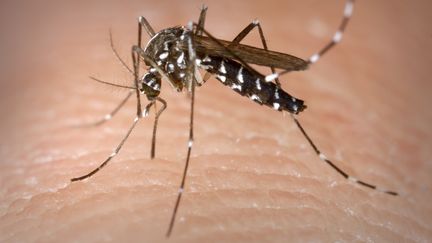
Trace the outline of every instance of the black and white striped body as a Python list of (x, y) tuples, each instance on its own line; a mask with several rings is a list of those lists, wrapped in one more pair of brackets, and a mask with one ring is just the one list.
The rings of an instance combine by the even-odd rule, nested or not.
[(228, 59), (216, 56), (205, 56), (202, 60), (198, 61), (199, 65), (198, 66), (213, 74), (215, 74), (217, 79), (222, 83), (241, 95), (248, 97), (252, 100), (261, 105), (265, 105), (279, 111), (287, 111), (291, 113), (296, 114), (304, 110), (306, 107), (303, 100), (298, 99), (292, 96), (283, 90), (274, 83), (265, 81), (265, 76), (259, 74), (242, 65), (242, 64), (231, 59)]
[[(292, 96), (283, 90), (274, 83), (265, 81), (265, 77), (236, 61), (218, 56), (207, 56), (197, 53), (196, 63), (198, 67), (203, 69), (210, 73), (215, 75), (218, 80), (241, 95), (248, 97), (252, 100), (261, 105), (265, 105), (279, 111), (287, 111), (294, 114), (297, 114), (305, 109), (304, 101), (296, 98)], [(155, 35), (149, 43), (145, 51), (148, 56), (154, 57), (154, 62), (169, 80), (175, 89), (180, 92), (187, 86), (187, 79), (186, 74), (189, 63), (189, 54), (181, 49), (182, 42), (186, 40), (186, 36), (187, 30), (183, 27), (175, 27), (163, 30)], [(160, 84), (160, 76), (155, 68), (150, 68), (148, 72), (142, 79), (142, 89), (147, 88), (145, 94), (159, 94)]]

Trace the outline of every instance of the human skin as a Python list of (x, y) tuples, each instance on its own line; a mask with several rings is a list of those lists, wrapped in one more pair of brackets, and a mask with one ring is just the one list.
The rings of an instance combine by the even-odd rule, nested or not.
[[(395, 197), (359, 186), (344, 179), (316, 156), (289, 116), (259, 105), (233, 92), (213, 78), (196, 90), (195, 140), (185, 189), (170, 242), (210, 242), (365, 241), (390, 242), (409, 241), (426, 242), (432, 240), (432, 162), (431, 101), (430, 64), (432, 60), (429, 2), (383, 1), (357, 1), (353, 18), (341, 43), (308, 70), (283, 76), (281, 85), (291, 94), (306, 101), (308, 107), (298, 118), (323, 152), (344, 170), (355, 177), (401, 193)], [(168, 108), (161, 116), (157, 138), (156, 159), (149, 159), (153, 114), (141, 120), (119, 154), (102, 170), (87, 180), (71, 183), (69, 179), (88, 173), (102, 162), (122, 139), (135, 116), (136, 100), (132, 99), (109, 123), (93, 128), (77, 128), (73, 126), (98, 119), (115, 107), (128, 92), (86, 80), (89, 75), (120, 84), (130, 84), (132, 78), (114, 57), (109, 45), (108, 30), (112, 30), (116, 49), (130, 65), (130, 50), (136, 39), (137, 16), (144, 15), (156, 30), (197, 20), (202, 1), (187, 1), (182, 4), (165, 1), (140, 1), (55, 2), (1, 3), (0, 115), (1, 152), (0, 175), (0, 242), (114, 241), (149, 242), (166, 241), (165, 236), (181, 177), (186, 153), (189, 116), (189, 98), (183, 93), (177, 93), (164, 81), (161, 95), (168, 103)], [(274, 1), (256, 2), (208, 1), (207, 29), (220, 39), (231, 39), (256, 17), (260, 20), (270, 49), (307, 58), (325, 44), (332, 36), (342, 15), (343, 1)], [(244, 43), (259, 46), (257, 31)]]

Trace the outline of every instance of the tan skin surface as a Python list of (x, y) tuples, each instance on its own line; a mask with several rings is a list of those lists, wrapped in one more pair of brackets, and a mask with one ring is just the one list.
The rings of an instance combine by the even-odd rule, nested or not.
[[(317, 158), (290, 118), (238, 95), (213, 78), (196, 91), (195, 141), (185, 193), (170, 242), (210, 242), (365, 241), (427, 241), (432, 239), (431, 174), (432, 121), (430, 71), (432, 37), (427, 0), (411, 5), (407, 2), (359, 1), (342, 43), (307, 71), (285, 75), (282, 79), (284, 90), (307, 101), (308, 109), (298, 117), (322, 151), (342, 168), (357, 178), (400, 192), (401, 196), (393, 197), (348, 182)], [(136, 1), (132, 3), (102, 1), (82, 4), (70, 2), (19, 5), (1, 4), (1, 94), (0, 241), (16, 242), (103, 241), (123, 241), (148, 242), (163, 241), (180, 181), (186, 151), (189, 104), (185, 94), (175, 93), (165, 81), (161, 96), (168, 101), (168, 109), (162, 115), (158, 132), (156, 159), (149, 159), (152, 116), (142, 120), (117, 157), (104, 169), (86, 181), (70, 183), (70, 178), (82, 175), (93, 169), (109, 155), (126, 132), (135, 115), (135, 100), (131, 99), (114, 119), (101, 127), (76, 129), (70, 126), (98, 119), (117, 105), (127, 92), (88, 81), (88, 75), (127, 85), (133, 80), (117, 62), (109, 47), (108, 29), (112, 28), (116, 48), (130, 65), (130, 48), (136, 39), (136, 17), (145, 15), (156, 30), (197, 19), (201, 2), (190, 1), (178, 6), (173, 3)], [(262, 3), (223, 1), (208, 2), (207, 29), (219, 38), (231, 39), (253, 19), (259, 18), (271, 49), (307, 58), (325, 44), (335, 31), (343, 9), (343, 1), (266, 1)], [(258, 46), (257, 31), (246, 42)]]

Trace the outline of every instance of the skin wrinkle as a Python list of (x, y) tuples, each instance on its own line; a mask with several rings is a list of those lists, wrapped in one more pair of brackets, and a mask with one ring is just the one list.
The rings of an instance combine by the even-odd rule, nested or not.
[[(306, 100), (308, 109), (298, 116), (300, 121), (324, 154), (354, 177), (403, 193), (401, 197), (391, 197), (348, 182), (317, 158), (289, 117), (261, 106), (239, 96), (212, 78), (196, 90), (195, 138), (189, 175), (171, 242), (246, 242), (327, 241), (427, 241), (432, 238), (431, 177), (431, 111), (423, 108), (430, 103), (428, 66), (432, 59), (426, 19), (427, 1), (414, 4), (395, 2), (390, 12), (386, 1), (357, 1), (352, 21), (348, 26), (340, 44), (305, 72), (292, 73), (281, 77), (282, 87), (290, 93)], [(109, 155), (125, 133), (135, 113), (135, 100), (131, 99), (108, 124), (95, 128), (73, 129), (69, 126), (99, 119), (113, 108), (128, 92), (87, 81), (87, 75), (128, 86), (132, 78), (113, 56), (107, 30), (112, 29), (115, 48), (130, 66), (130, 47), (136, 40), (136, 18), (141, 14), (147, 17), (155, 30), (197, 19), (201, 2), (192, 2), (173, 7), (171, 2), (130, 1), (126, 4), (112, 1), (92, 2), (84, 6), (72, 1), (43, 4), (0, 3), (1, 26), (7, 34), (1, 37), (0, 50), (4, 59), (0, 59), (0, 111), (2, 115), (0, 130), (0, 174), (0, 241), (14, 242), (103, 241), (162, 242), (179, 183), (187, 146), (188, 100), (184, 94), (178, 94), (163, 80), (161, 97), (168, 100), (168, 109), (162, 114), (159, 126), (155, 160), (149, 160), (150, 141), (153, 115), (140, 121), (118, 156), (96, 175), (85, 181), (71, 184), (68, 179), (87, 173)], [(224, 39), (231, 39), (252, 20), (259, 18), (270, 49), (308, 58), (332, 37), (343, 10), (343, 1), (275, 1), (270, 2), (210, 1), (206, 25), (211, 34)], [(258, 32), (253, 31), (245, 42), (259, 47)], [(313, 33), (313, 20), (324, 27), (323, 33)]]

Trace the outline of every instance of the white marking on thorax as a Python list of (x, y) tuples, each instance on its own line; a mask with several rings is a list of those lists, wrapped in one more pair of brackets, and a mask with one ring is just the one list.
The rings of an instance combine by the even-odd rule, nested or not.
[(169, 63), (168, 66), (168, 72), (173, 72), (175, 67), (174, 66), (172, 63)]
[(162, 61), (163, 60), (167, 58), (169, 54), (168, 52), (164, 52), (160, 54), (159, 57)]
[(164, 42), (163, 46), (165, 47), (163, 48), (166, 52), (167, 51), (169, 50), (168, 43), (168, 42)]
[(177, 63), (179, 64), (183, 63), (184, 59), (184, 52), (181, 52), (180, 56), (177, 58)]

